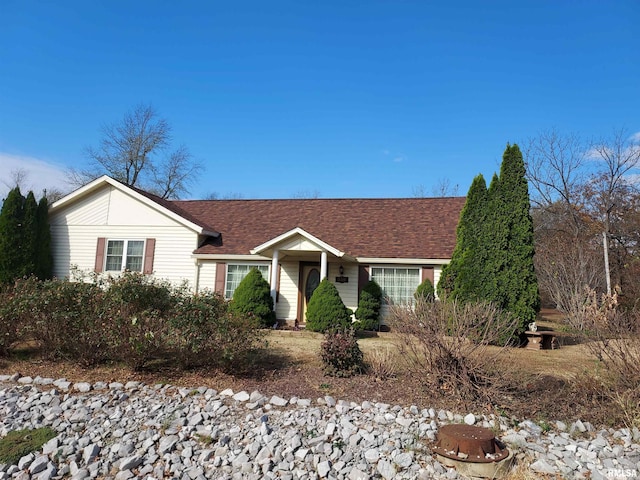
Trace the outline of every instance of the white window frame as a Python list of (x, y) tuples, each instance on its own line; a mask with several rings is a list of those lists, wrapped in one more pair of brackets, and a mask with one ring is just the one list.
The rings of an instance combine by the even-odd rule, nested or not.
[[(104, 264), (103, 272), (122, 272), (127, 270), (142, 273), (144, 270), (145, 255), (146, 247), (146, 239), (121, 239), (115, 238), (113, 239), (106, 239), (105, 243)], [(142, 242), (142, 250), (140, 268), (139, 270), (131, 270), (126, 268), (128, 258), (133, 256), (128, 255), (128, 250), (129, 242)], [(120, 269), (108, 269), (109, 251), (109, 244), (112, 242), (123, 242), (123, 249), (121, 257), (121, 262)]]
[[(224, 295), (227, 300), (232, 298), (236, 288), (239, 284), (245, 277), (249, 273), (252, 268), (257, 267), (267, 267), (266, 279), (265, 274), (261, 272), (266, 281), (270, 284), (270, 277), (271, 265), (267, 263), (235, 262), (233, 263), (226, 263), (225, 274)], [(228, 286), (229, 284), (229, 267), (237, 267), (239, 266), (245, 266), (249, 267), (245, 273), (235, 286), (235, 288), (230, 293), (228, 296), (229, 290)]]
[[(371, 265), (369, 269), (369, 276), (370, 280), (375, 280), (381, 288), (383, 292), (383, 300), (386, 305), (391, 305), (395, 304), (404, 305), (412, 305), (414, 300), (413, 294), (422, 281), (422, 269), (420, 266), (402, 265)], [(374, 278), (374, 269), (391, 270), (389, 269), (398, 270), (412, 270), (417, 271), (417, 283), (415, 287), (408, 297), (402, 299), (402, 301), (398, 302), (388, 296), (384, 287), (378, 279)]]

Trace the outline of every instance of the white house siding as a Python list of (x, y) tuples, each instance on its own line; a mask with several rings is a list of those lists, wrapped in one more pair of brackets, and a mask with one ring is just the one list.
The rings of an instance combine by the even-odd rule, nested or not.
[(107, 185), (106, 187), (90, 194), (78, 200), (68, 207), (54, 213), (50, 218), (51, 225), (100, 225), (123, 226), (139, 226), (144, 225), (158, 227), (178, 225), (176, 221), (119, 190)]
[(279, 320), (284, 320), (293, 322), (297, 316), (297, 312), (299, 272), (299, 261), (292, 261), (290, 262), (284, 261), (280, 263), (280, 280), (278, 301), (276, 307), (276, 318)]
[(434, 284), (433, 282), (434, 288), (436, 288), (440, 279), (442, 272), (442, 266), (435, 266), (434, 269)]
[(198, 291), (214, 291), (215, 289), (216, 271), (217, 265), (215, 261), (205, 261), (200, 264), (199, 275), (198, 287)]
[(51, 225), (54, 260), (54, 276), (61, 278), (70, 277), (72, 267), (76, 267), (81, 272), (93, 272), (95, 265), (97, 238), (102, 237), (109, 239), (125, 239), (144, 240), (148, 238), (156, 239), (153, 267), (154, 277), (167, 280), (177, 286), (186, 281), (190, 287), (194, 287), (195, 273), (195, 264), (190, 258), (192, 251), (196, 248), (197, 235), (182, 227), (118, 226), (73, 226)]
[(60, 278), (70, 277), (72, 267), (76, 267), (80, 272), (93, 272), (95, 265), (97, 239), (103, 237), (108, 239), (141, 240), (152, 238), (156, 239), (153, 268), (155, 277), (168, 280), (177, 285), (187, 281), (190, 286), (194, 286), (196, 267), (190, 255), (197, 246), (198, 237), (196, 233), (172, 219), (111, 186), (107, 187), (93, 193), (52, 214), (50, 220), (54, 261), (54, 275)]
[[(279, 320), (294, 321), (298, 315), (299, 265), (299, 261), (281, 262), (279, 297), (276, 307), (276, 316)], [(334, 283), (343, 301), (347, 307), (355, 311), (358, 301), (358, 264), (344, 265), (344, 276), (349, 277), (349, 283), (335, 283), (335, 277), (339, 276), (339, 264), (335, 263), (329, 263), (328, 268), (328, 277), (331, 282)]]
[(348, 278), (348, 283), (335, 283), (335, 278), (340, 276), (339, 268), (340, 264), (330, 262), (328, 270), (328, 278), (336, 287), (345, 306), (351, 309), (355, 314), (358, 304), (358, 264), (343, 264), (344, 271), (343, 276)]

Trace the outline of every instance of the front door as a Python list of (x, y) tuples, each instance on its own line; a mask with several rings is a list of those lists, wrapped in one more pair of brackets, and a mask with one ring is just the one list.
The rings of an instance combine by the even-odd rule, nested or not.
[(302, 312), (301, 318), (306, 322), (306, 312), (308, 303), (313, 293), (320, 283), (320, 265), (304, 265), (302, 268), (302, 296), (301, 300)]

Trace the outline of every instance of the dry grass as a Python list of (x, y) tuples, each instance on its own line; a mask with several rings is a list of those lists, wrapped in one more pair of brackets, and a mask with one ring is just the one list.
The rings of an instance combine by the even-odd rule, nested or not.
[(266, 395), (294, 396), (315, 399), (326, 395), (358, 402), (366, 400), (402, 405), (416, 405), (421, 408), (429, 407), (449, 409), (455, 411), (471, 408), (476, 413), (503, 413), (515, 416), (567, 420), (578, 418), (595, 422), (607, 416), (591, 414), (599, 398), (585, 401), (582, 387), (572, 387), (575, 378), (593, 369), (593, 359), (582, 345), (570, 345), (554, 351), (534, 351), (523, 349), (510, 349), (500, 359), (499, 368), (510, 373), (513, 384), (510, 392), (491, 403), (481, 403), (471, 406), (464, 406), (454, 392), (434, 392), (427, 387), (421, 375), (412, 374), (401, 359), (397, 347), (401, 341), (400, 336), (393, 332), (359, 338), (358, 343), (370, 368), (368, 373), (350, 378), (337, 378), (324, 376), (319, 354), (323, 336), (310, 331), (269, 331), (266, 337), (268, 345), (259, 357), (252, 371), (241, 375), (232, 375), (209, 369), (180, 370), (169, 359), (153, 364), (146, 371), (134, 372), (120, 365), (108, 364), (89, 369), (67, 362), (54, 362), (42, 360), (27, 348), (16, 351), (8, 359), (0, 359), (0, 374), (11, 374), (18, 372), (24, 375), (59, 378), (63, 377), (70, 381), (141, 381), (151, 385), (159, 383), (181, 386), (205, 386), (221, 390), (227, 388), (250, 391), (257, 390)]

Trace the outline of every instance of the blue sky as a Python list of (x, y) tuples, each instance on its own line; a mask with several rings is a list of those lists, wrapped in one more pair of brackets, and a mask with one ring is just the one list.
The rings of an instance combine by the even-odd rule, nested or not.
[(0, 1), (0, 195), (16, 167), (29, 171), (28, 186), (36, 190), (50, 186), (64, 187), (64, 168), (84, 165), (84, 147), (98, 144), (102, 124), (116, 122), (137, 103), (151, 103), (172, 125), (175, 144), (184, 143), (207, 168), (191, 190), (191, 196), (240, 194), (246, 198), (286, 198), (315, 191), (322, 197), (410, 197), (420, 187), (428, 193), (443, 180), (459, 186), (459, 194), (465, 194), (474, 176), (481, 172), (488, 180), (497, 171), (506, 142), (520, 142), (548, 128), (598, 137), (619, 128), (640, 132), (640, 3), (635, 0), (606, 1), (376, 1), (120, 1), (61, 1), (4, 0)]

